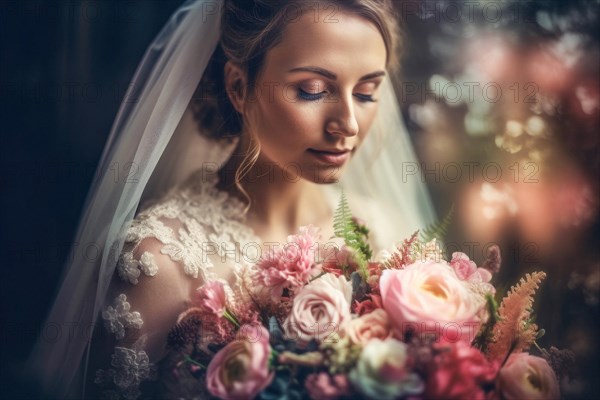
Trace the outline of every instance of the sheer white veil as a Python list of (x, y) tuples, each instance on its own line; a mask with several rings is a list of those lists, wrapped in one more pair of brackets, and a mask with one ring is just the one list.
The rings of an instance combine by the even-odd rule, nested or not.
[[(46, 392), (63, 397), (78, 380), (87, 362), (89, 346), (95, 322), (102, 306), (124, 242), (124, 230), (133, 218), (140, 204), (181, 181), (192, 171), (207, 163), (219, 163), (227, 159), (232, 148), (197, 135), (188, 105), (219, 40), (222, 1), (208, 0), (187, 0), (174, 14), (147, 50), (132, 80), (132, 89), (125, 97), (112, 128), (87, 198), (57, 296), (26, 366), (26, 374), (40, 381)], [(391, 210), (389, 225), (404, 227), (403, 231), (420, 228), (434, 220), (434, 213), (420, 174), (404, 176), (407, 165), (412, 170), (418, 165), (390, 81), (386, 79), (381, 90), (379, 114), (371, 133), (337, 185), (387, 203)]]

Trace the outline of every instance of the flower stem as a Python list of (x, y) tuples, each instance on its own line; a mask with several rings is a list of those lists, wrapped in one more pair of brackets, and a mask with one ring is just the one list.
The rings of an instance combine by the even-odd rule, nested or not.
[(319, 278), (327, 273), (328, 272), (324, 271), (320, 273), (314, 277), (309, 280), (309, 283), (314, 281), (315, 280)]
[(224, 312), (223, 317), (227, 319), (230, 322), (237, 328), (241, 327), (240, 326), (240, 324), (235, 316), (230, 310), (226, 308)]
[(207, 367), (200, 363), (194, 360), (190, 357), (187, 354), (185, 357), (185, 361), (200, 367), (206, 369)]

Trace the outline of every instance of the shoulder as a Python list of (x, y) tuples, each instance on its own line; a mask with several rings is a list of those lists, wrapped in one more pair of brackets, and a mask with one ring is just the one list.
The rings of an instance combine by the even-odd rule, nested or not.
[[(107, 304), (112, 304), (113, 309), (137, 311), (143, 319), (145, 330), (155, 331), (163, 329), (174, 321), (165, 324), (166, 319), (183, 311), (189, 301), (191, 289), (197, 282), (185, 273), (179, 262), (175, 261), (168, 255), (163, 253), (164, 244), (154, 237), (146, 237), (140, 241), (133, 250), (123, 252), (119, 260), (118, 269), (118, 275), (113, 282)], [(159, 326), (154, 326), (156, 322)]]
[(137, 285), (143, 276), (155, 278), (159, 277), (161, 281), (170, 278), (178, 277), (185, 278), (201, 278), (206, 279), (206, 273), (213, 265), (203, 249), (208, 231), (204, 225), (189, 217), (168, 218), (158, 217), (156, 218), (138, 218), (133, 221), (127, 232), (123, 248), (119, 257), (117, 265), (118, 276), (123, 280), (133, 285)]
[(207, 281), (217, 272), (214, 267), (228, 261), (233, 256), (230, 250), (238, 247), (234, 245), (257, 241), (252, 229), (245, 223), (244, 204), (239, 200), (218, 189), (216, 180), (196, 174), (191, 175), (184, 183), (158, 201), (143, 208), (130, 223), (124, 233), (124, 242), (117, 266), (118, 277), (136, 286), (142, 277), (159, 277), (167, 268), (182, 271), (185, 277)]

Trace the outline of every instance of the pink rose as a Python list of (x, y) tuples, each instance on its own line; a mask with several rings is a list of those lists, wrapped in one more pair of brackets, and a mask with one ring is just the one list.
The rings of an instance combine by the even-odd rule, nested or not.
[(493, 385), (497, 370), (497, 363), (490, 363), (482, 353), (477, 349), (464, 342), (459, 342), (451, 344), (443, 343), (437, 345), (439, 354), (434, 357), (428, 376), (426, 392), (424, 397), (428, 399), (462, 399), (483, 400), (487, 397), (484, 388)]
[(324, 372), (307, 375), (305, 382), (305, 386), (311, 399), (324, 400), (334, 400), (344, 396), (349, 396), (351, 393), (349, 383), (346, 376), (342, 374), (332, 376)]
[(502, 398), (507, 400), (516, 399), (533, 399), (531, 400), (543, 399), (548, 400), (560, 398), (560, 391), (558, 382), (555, 373), (545, 359), (540, 357), (532, 356), (527, 353), (512, 353), (505, 364), (500, 371), (498, 378), (497, 385), (498, 390)]
[(380, 282), (380, 287), (383, 307), (387, 312), (395, 328), (401, 333), (411, 330), (418, 334), (425, 333), (433, 333), (444, 338), (448, 341), (465, 340), (471, 342), (479, 328), (480, 322), (479, 314), (484, 310), (485, 300), (484, 296), (475, 291), (471, 290), (470, 284), (459, 279), (450, 266), (444, 263), (437, 263), (433, 261), (419, 261), (399, 270), (384, 270)]
[(206, 376), (207, 388), (212, 395), (227, 400), (242, 400), (252, 398), (270, 384), (274, 376), (274, 372), (269, 372), (269, 361), (271, 353), (268, 330), (259, 325), (245, 325), (240, 328), (240, 334), (237, 339), (229, 343), (214, 356), (209, 365)]
[(470, 260), (466, 254), (461, 252), (454, 252), (452, 255), (452, 259), (449, 264), (453, 267), (456, 274), (462, 280), (481, 282), (489, 282), (493, 275), (486, 269), (482, 268), (478, 268), (474, 262)]
[(351, 320), (350, 305), (352, 294), (351, 284), (342, 276), (337, 277), (328, 273), (318, 278), (302, 288), (294, 298), (291, 311), (284, 323), (284, 330), (287, 337), (292, 340), (296, 340), (299, 344), (304, 345), (314, 339), (320, 342), (329, 338), (332, 334), (342, 330), (347, 322)]
[(371, 339), (375, 338), (383, 340), (391, 337), (392, 332), (392, 328), (390, 320), (385, 310), (381, 309), (377, 309), (372, 312), (359, 317), (350, 321), (345, 328), (345, 333), (355, 344), (366, 345)]
[(222, 317), (226, 309), (226, 296), (223, 283), (218, 281), (209, 281), (197, 290), (196, 302), (205, 310), (211, 312), (220, 317)]
[(319, 267), (316, 263), (316, 254), (318, 250), (319, 228), (310, 225), (306, 227), (300, 227), (298, 235), (292, 235), (288, 236), (287, 243), (280, 249), (272, 249), (256, 265), (257, 270), (255, 276), (259, 283), (270, 289), (275, 298), (281, 298), (284, 289), (290, 289), (294, 290), (302, 286), (308, 282), (310, 278), (318, 272)]

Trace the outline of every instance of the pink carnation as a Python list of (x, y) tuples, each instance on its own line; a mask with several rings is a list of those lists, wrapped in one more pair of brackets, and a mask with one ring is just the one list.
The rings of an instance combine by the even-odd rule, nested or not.
[(498, 364), (489, 362), (479, 350), (462, 341), (450, 344), (438, 344), (439, 354), (435, 356), (432, 362), (428, 376), (425, 398), (430, 399), (461, 399), (484, 400), (486, 396), (484, 386), (492, 386), (498, 370)]
[(317, 266), (315, 262), (315, 254), (318, 244), (319, 234), (319, 228), (310, 225), (306, 227), (300, 227), (299, 234), (289, 236), (286, 243), (282, 249), (271, 249), (266, 256), (258, 262), (257, 267), (256, 279), (263, 285), (271, 289), (274, 296), (278, 298), (282, 295), (283, 289), (296, 289), (306, 284), (317, 271)]
[(220, 317), (222, 317), (226, 309), (226, 296), (223, 283), (218, 281), (209, 281), (197, 290), (197, 295), (196, 300), (200, 307), (207, 311), (211, 312)]

